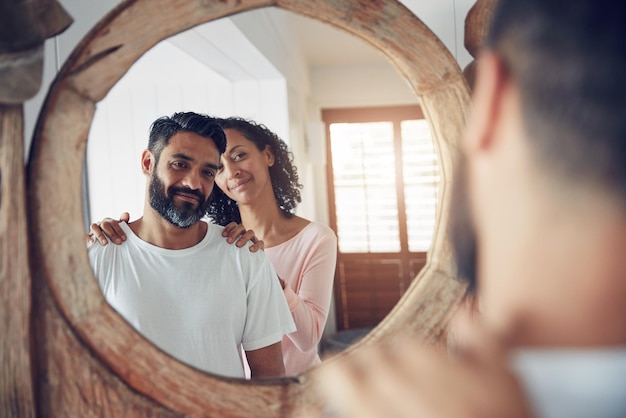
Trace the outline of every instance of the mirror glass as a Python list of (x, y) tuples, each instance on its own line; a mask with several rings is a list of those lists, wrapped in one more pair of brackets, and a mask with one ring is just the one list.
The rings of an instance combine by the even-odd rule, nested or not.
[[(340, 209), (334, 203), (348, 196), (328, 189), (337, 188), (339, 175), (335, 175), (335, 183), (330, 182), (326, 158), (326, 132), (322, 123), (324, 110), (419, 105), (419, 98), (382, 53), (358, 38), (324, 23), (279, 8), (264, 8), (243, 13), (201, 25), (159, 43), (140, 59), (98, 104), (89, 136), (87, 151), (85, 218), (95, 222), (107, 217), (117, 218), (122, 212), (129, 211), (132, 221), (142, 215), (146, 179), (140, 169), (140, 157), (147, 144), (149, 126), (158, 117), (181, 111), (193, 111), (220, 117), (239, 116), (264, 124), (286, 142), (293, 153), (302, 188), (302, 201), (297, 210), (299, 216), (337, 227), (339, 220), (328, 208)], [(344, 329), (337, 314), (337, 301), (332, 302), (324, 335), (331, 336)], [(373, 229), (386, 230), (387, 226), (376, 211), (367, 221)], [(353, 153), (365, 142), (380, 143), (375, 135), (358, 141), (342, 152)], [(396, 172), (389, 166), (395, 163), (378, 159), (381, 175)], [(375, 324), (356, 321), (352, 335), (362, 335), (362, 331)], [(408, 124), (403, 128), (419, 136), (425, 127)], [(434, 205), (430, 222), (425, 228), (434, 228)], [(377, 186), (387, 189), (392, 176)], [(381, 305), (383, 317), (390, 307), (372, 300)], [(415, 167), (417, 162), (408, 160), (405, 165)], [(349, 163), (338, 169), (350, 169)], [(356, 180), (348, 176), (342, 181)], [(404, 191), (414, 190), (405, 185)], [(372, 208), (379, 212), (385, 208)]]

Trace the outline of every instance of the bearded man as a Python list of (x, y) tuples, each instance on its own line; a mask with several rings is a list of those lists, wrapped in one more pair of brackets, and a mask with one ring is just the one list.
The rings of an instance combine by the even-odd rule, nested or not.
[(146, 195), (143, 216), (133, 222), (119, 224), (127, 238), (121, 245), (102, 245), (96, 240), (88, 249), (90, 261), (106, 300), (138, 331), (163, 351), (192, 366), (208, 372), (233, 377), (245, 377), (244, 352), (253, 378), (284, 375), (281, 345), (282, 336), (296, 329), (272, 265), (263, 252), (251, 252), (228, 243), (222, 236), (222, 227), (202, 221), (204, 216), (226, 141), (223, 131), (209, 116), (188, 112), (159, 118), (151, 125), (148, 146), (141, 156), (141, 168), (146, 177)]

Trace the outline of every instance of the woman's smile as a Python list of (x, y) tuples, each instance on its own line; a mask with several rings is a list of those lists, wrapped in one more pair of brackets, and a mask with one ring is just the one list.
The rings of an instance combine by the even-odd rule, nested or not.
[(249, 179), (241, 180), (234, 182), (233, 182), (229, 188), (229, 190), (234, 191), (241, 191), (245, 186), (251, 182), (251, 181), (250, 177)]

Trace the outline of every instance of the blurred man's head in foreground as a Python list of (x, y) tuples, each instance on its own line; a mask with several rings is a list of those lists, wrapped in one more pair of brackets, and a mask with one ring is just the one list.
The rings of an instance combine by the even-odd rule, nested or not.
[[(470, 282), (470, 290), (478, 295), (480, 308), (487, 323), (503, 335), (516, 329), (513, 344), (585, 343), (586, 333), (574, 334), (574, 328), (590, 329), (602, 317), (611, 318), (620, 312), (626, 289), (626, 269), (623, 256), (626, 231), (626, 87), (626, 8), (623, 3), (605, 0), (595, 1), (500, 0), (497, 6), (486, 43), (478, 59), (473, 107), (463, 143), (463, 153), (454, 183), (451, 234), (460, 275)], [(603, 340), (621, 332), (604, 323)]]

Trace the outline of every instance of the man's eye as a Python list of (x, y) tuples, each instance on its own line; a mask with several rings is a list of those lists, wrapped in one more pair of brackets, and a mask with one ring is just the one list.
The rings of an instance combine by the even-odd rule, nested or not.
[(211, 170), (207, 170), (203, 172), (206, 177), (214, 177), (216, 173), (214, 172), (216, 171)]
[(173, 161), (171, 165), (175, 168), (186, 168), (186, 163), (182, 161)]

